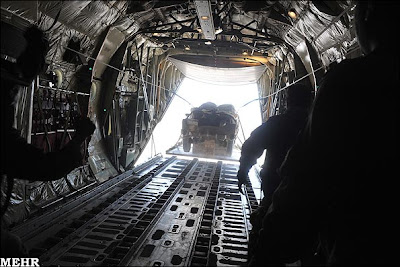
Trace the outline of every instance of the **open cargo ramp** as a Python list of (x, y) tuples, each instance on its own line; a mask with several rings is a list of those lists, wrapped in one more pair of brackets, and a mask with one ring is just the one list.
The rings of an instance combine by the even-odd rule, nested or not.
[(249, 215), (251, 211), (257, 208), (258, 203), (251, 186), (246, 187), (245, 195), (240, 194), (237, 188), (237, 163), (232, 163), (200, 161), (196, 158), (191, 159), (165, 158), (158, 157), (110, 180), (82, 195), (75, 197), (56, 205), (41, 215), (31, 219), (12, 231), (21, 237), (34, 257), (39, 257), (41, 266), (57, 265), (64, 266), (228, 266), (245, 265), (247, 260), (248, 234), (250, 230)]

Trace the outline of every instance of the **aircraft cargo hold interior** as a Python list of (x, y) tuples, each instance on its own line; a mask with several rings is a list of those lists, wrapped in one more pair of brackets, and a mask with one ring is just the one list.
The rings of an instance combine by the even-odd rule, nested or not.
[[(22, 266), (30, 260), (37, 266), (250, 266), (296, 266), (371, 263), (390, 262), (386, 242), (393, 227), (383, 227), (382, 222), (389, 223), (392, 210), (390, 195), (376, 188), (396, 188), (387, 177), (398, 161), (393, 154), (398, 140), (397, 94), (394, 89), (399, 87), (398, 54), (391, 38), (399, 22), (385, 11), (399, 10), (397, 1), (233, 1), (229, 0), (135, 1), (60, 1), (1, 1), (1, 266)], [(379, 214), (370, 217), (370, 210)]]

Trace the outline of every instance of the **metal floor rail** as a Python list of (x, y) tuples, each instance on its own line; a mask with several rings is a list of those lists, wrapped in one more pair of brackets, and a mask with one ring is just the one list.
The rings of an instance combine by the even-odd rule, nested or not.
[(237, 164), (183, 159), (172, 158), (159, 158), (103, 184), (79, 198), (69, 200), (53, 210), (18, 227), (14, 232), (21, 237), (30, 251), (32, 257), (39, 257), (41, 266), (232, 266), (245, 265), (247, 258), (248, 233), (251, 228), (249, 221), (249, 213), (257, 207), (257, 201), (251, 186), (246, 187), (245, 195), (240, 194), (237, 188)]

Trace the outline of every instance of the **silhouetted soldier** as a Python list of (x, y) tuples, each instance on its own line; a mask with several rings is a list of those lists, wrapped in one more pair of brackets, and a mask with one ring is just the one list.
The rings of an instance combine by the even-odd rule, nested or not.
[(310, 105), (312, 101), (311, 89), (300, 83), (296, 83), (286, 89), (287, 103), (287, 109), (285, 113), (271, 117), (264, 123), (253, 131), (248, 139), (244, 143), (241, 150), (240, 167), (237, 175), (240, 192), (242, 185), (246, 183), (248, 172), (265, 150), (267, 151), (264, 163), (260, 174), (262, 181), (261, 185), (264, 195), (263, 203), (266, 204), (270, 202), (273, 193), (278, 186), (281, 180), (277, 170), (281, 165), (289, 148), (295, 143), (296, 138), (300, 131), (305, 125)]
[[(20, 136), (18, 131), (13, 127), (14, 115), (14, 109), (13, 105), (19, 89), (18, 85), (28, 86), (36, 76), (43, 70), (45, 57), (48, 46), (42, 32), (35, 27), (31, 27), (25, 32), (24, 36), (27, 42), (27, 47), (18, 58), (16, 63), (11, 63), (2, 59), (1, 92), (1, 178), (2, 184), (7, 178), (7, 195), (5, 203), (2, 203), (1, 210), (1, 217), (5, 213), (11, 194), (13, 182), (13, 178), (25, 179), (31, 181), (49, 181), (61, 178), (80, 165), (82, 161), (82, 156), (80, 152), (83, 141), (93, 133), (95, 129), (94, 125), (87, 117), (78, 122), (76, 132), (73, 138), (61, 151), (48, 153), (44, 153), (39, 149), (29, 144)], [(1, 257), (27, 257), (26, 252), (23, 247), (19, 238), (9, 233), (2, 223), (1, 230)]]
[(399, 136), (398, 118), (399, 66), (399, 54), (395, 37), (399, 26), (398, 18), (389, 13), (400, 8), (399, 2), (377, 1), (359, 1), (356, 10), (356, 28), (359, 45), (366, 56), (350, 60), (344, 60), (327, 73), (319, 90), (311, 112), (310, 119), (299, 141), (289, 152), (281, 170), (283, 181), (273, 195), (273, 201), (264, 220), (256, 255), (252, 260), (251, 265), (274, 265), (297, 261), (307, 254), (318, 239), (319, 247), (318, 253), (322, 256), (325, 265), (340, 265), (357, 266), (363, 264), (371, 264), (379, 266), (385, 264), (394, 264), (398, 261), (396, 248), (398, 225), (395, 223), (398, 209), (397, 189)]
[(285, 113), (271, 117), (264, 123), (253, 131), (250, 136), (244, 143), (241, 150), (240, 167), (237, 175), (239, 190), (241, 191), (242, 184), (246, 184), (248, 172), (262, 154), (264, 150), (267, 150), (265, 160), (260, 174), (262, 181), (261, 185), (264, 196), (259, 208), (251, 214), (250, 221), (252, 225), (252, 229), (249, 240), (249, 257), (251, 257), (253, 248), (258, 238), (258, 232), (261, 228), (262, 219), (266, 212), (272, 200), (272, 195), (278, 186), (281, 180), (277, 170), (281, 165), (289, 149), (295, 142), (296, 138), (300, 131), (305, 125), (309, 109), (312, 99), (311, 89), (300, 83), (296, 83), (287, 88), (286, 94), (287, 98), (287, 109)]

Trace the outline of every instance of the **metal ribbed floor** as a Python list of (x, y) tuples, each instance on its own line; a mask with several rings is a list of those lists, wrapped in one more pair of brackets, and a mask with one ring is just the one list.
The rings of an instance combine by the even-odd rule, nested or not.
[(250, 212), (258, 206), (252, 187), (247, 187), (246, 194), (242, 195), (238, 192), (236, 175), (238, 164), (172, 158), (157, 158), (115, 178), (79, 196), (66, 198), (65, 202), (56, 205), (41, 215), (17, 227), (14, 232), (23, 238), (33, 257), (39, 257), (41, 265), (80, 266), (231, 266), (244, 265), (247, 260), (247, 244), (250, 227), (248, 219)]

